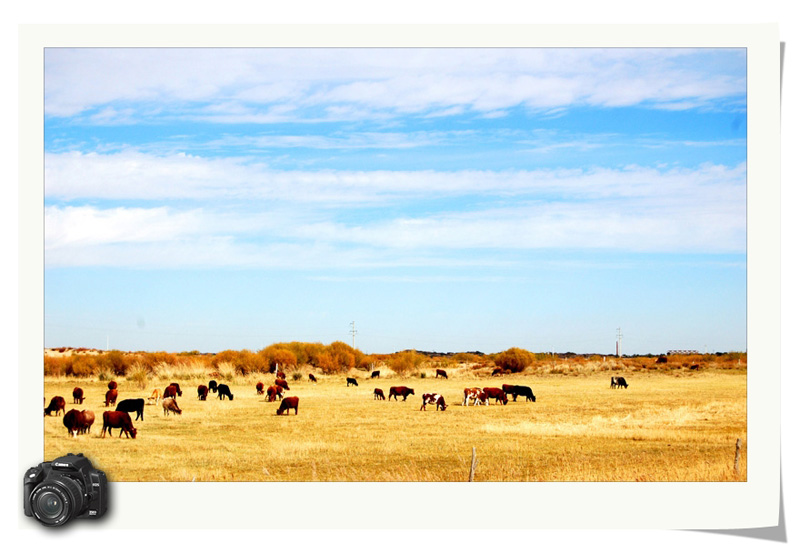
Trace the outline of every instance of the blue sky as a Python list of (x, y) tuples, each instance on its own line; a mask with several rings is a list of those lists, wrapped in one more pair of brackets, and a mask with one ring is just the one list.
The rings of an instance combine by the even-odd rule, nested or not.
[(535, 351), (614, 352), (616, 328), (623, 329), (622, 353), (659, 353), (669, 349), (746, 350), (746, 55), (744, 49), (49, 49), (45, 53), (45, 345), (170, 351), (260, 348), (277, 341), (350, 341), (350, 322), (356, 321), (356, 346), (369, 353), (407, 349), (496, 352), (516, 345)]

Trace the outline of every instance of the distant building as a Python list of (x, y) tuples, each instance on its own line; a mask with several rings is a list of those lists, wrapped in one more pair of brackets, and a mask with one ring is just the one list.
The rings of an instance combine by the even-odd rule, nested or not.
[(687, 355), (698, 354), (700, 353), (696, 350), (668, 350), (666, 355)]

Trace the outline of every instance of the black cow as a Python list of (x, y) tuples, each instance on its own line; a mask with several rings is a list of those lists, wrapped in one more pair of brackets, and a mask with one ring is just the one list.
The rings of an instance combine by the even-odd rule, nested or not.
[(230, 390), (229, 386), (225, 384), (219, 384), (217, 387), (218, 399), (222, 400), (226, 397), (232, 401), (234, 397)]
[(380, 375), (380, 371), (378, 370), (374, 370), (376, 371), (372, 371), (371, 376), (371, 378), (378, 378)]
[(351, 377), (347, 377), (346, 382), (347, 380), (347, 387), (349, 387), (351, 385), (358, 386), (357, 380), (356, 379)]
[(512, 389), (511, 393), (513, 397), (513, 401), (516, 401), (518, 396), (522, 396), (526, 398), (526, 402), (529, 401), (535, 402), (536, 398), (532, 391), (530, 387), (525, 386), (521, 386), (515, 385)]
[(623, 377), (616, 377), (616, 386), (613, 387), (619, 388), (623, 387), (627, 389), (628, 385), (625, 378)]
[(84, 399), (84, 393), (81, 387), (75, 387), (72, 392), (73, 398), (73, 403), (75, 403), (82, 404)]
[(138, 421), (140, 417), (143, 421), (143, 416), (145, 401), (142, 397), (137, 399), (126, 399), (119, 402), (116, 407), (116, 411), (121, 412), (136, 412), (136, 419)]
[(216, 380), (210, 380), (208, 384), (208, 388), (210, 392), (215, 393), (217, 393), (217, 387), (218, 385)]
[(309, 373), (308, 377), (310, 381), (316, 383), (317, 381), (316, 377), (313, 374)]

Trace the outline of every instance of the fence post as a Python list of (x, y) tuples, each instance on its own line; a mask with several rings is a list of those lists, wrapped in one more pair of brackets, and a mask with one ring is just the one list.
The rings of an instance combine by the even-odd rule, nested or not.
[(736, 447), (734, 465), (734, 470), (737, 475), (739, 474), (739, 465), (740, 457), (742, 442), (740, 438), (738, 438), (736, 443)]
[(477, 466), (476, 449), (475, 447), (472, 447), (472, 458), (470, 471), (469, 476), (469, 482), (470, 482), (474, 481), (474, 477), (476, 466)]

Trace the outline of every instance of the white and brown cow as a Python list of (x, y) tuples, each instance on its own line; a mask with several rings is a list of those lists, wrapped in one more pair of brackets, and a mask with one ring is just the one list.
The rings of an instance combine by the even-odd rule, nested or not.
[(477, 405), (481, 403), (488, 406), (488, 398), (486, 394), (482, 389), (478, 388), (464, 388), (464, 399), (461, 405), (468, 406), (470, 401), (472, 401), (473, 405)]
[(422, 399), (423, 399), (422, 404), (420, 410), (426, 410), (426, 405), (430, 404), (436, 406), (436, 411), (440, 410), (444, 411), (447, 407), (444, 399), (440, 394), (436, 393), (431, 393), (429, 394), (423, 394)]

